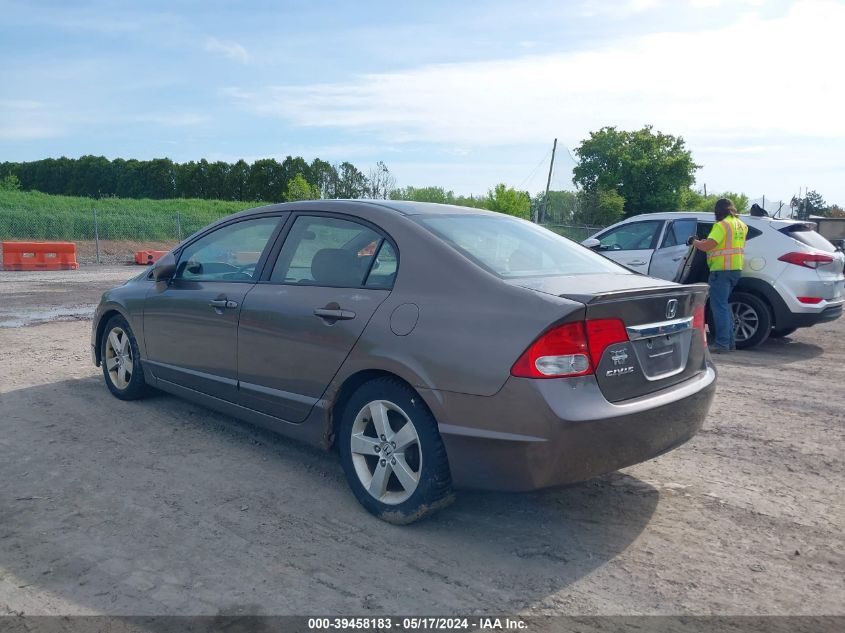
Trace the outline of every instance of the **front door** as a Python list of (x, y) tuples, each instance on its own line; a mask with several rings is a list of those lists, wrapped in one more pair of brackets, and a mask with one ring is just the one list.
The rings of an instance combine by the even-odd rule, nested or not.
[(612, 228), (596, 236), (600, 241), (599, 251), (605, 256), (636, 271), (644, 274), (648, 274), (651, 258), (653, 253), (664, 223), (662, 220), (647, 220), (625, 223)]
[(299, 215), (293, 223), (272, 270), (246, 297), (241, 313), (238, 337), (238, 373), (241, 404), (293, 423), (304, 421), (339, 369), (377, 308), (390, 293), (397, 269), (397, 255), (394, 245), (375, 227), (349, 219), (324, 215)]
[(185, 246), (180, 252), (175, 277), (168, 282), (158, 282), (147, 294), (144, 307), (144, 335), (147, 361), (156, 378), (234, 402), (237, 395), (237, 325), (244, 299), (256, 280), (254, 276), (262, 253), (280, 222), (280, 217), (263, 217), (243, 220), (226, 225), (202, 236)]

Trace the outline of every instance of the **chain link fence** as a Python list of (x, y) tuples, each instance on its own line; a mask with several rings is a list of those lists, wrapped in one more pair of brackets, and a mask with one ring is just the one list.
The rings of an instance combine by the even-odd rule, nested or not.
[[(69, 241), (77, 244), (77, 260), (81, 264), (112, 264), (134, 262), (135, 252), (143, 250), (170, 250), (184, 238), (217, 219), (231, 213), (231, 209), (207, 209), (199, 211), (186, 212), (139, 208), (102, 208), (92, 205), (91, 209), (30, 209), (0, 208), (0, 241)], [(598, 226), (551, 223), (542, 226), (579, 243), (602, 228)]]
[(77, 246), (77, 260), (81, 264), (104, 264), (127, 263), (134, 261), (135, 252), (142, 250), (169, 250), (184, 238), (229, 212), (193, 214), (152, 212), (132, 209), (92, 209), (85, 214), (75, 210), (59, 210), (42, 213), (16, 213), (12, 210), (0, 209), (0, 241), (66, 241), (75, 242)]

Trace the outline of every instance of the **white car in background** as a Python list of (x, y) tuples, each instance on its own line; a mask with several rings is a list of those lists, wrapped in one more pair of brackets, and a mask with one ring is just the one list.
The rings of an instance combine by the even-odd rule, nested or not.
[[(731, 297), (737, 347), (741, 349), (759, 345), (770, 336), (778, 337), (787, 336), (799, 328), (837, 319), (842, 315), (845, 296), (845, 254), (814, 230), (813, 223), (743, 215), (742, 219), (749, 227), (745, 251), (745, 263), (741, 279)], [(666, 212), (634, 216), (600, 231), (582, 243), (632, 270), (651, 276), (684, 283), (707, 282), (706, 255), (685, 245), (690, 235), (706, 238), (715, 220), (712, 213)]]

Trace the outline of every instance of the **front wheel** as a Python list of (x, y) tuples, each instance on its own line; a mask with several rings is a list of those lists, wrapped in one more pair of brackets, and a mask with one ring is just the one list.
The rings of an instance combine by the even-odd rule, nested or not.
[(733, 292), (730, 298), (730, 306), (734, 322), (734, 336), (737, 349), (750, 349), (763, 343), (769, 336), (772, 326), (772, 317), (767, 305), (757, 296), (743, 292)]
[(358, 501), (372, 514), (390, 523), (399, 524), (411, 523), (449, 504), (453, 499), (447, 456), (434, 417), (416, 392), (401, 381), (391, 378), (379, 378), (365, 384), (358, 389), (347, 404), (342, 415), (338, 441), (342, 465), (349, 484)]
[(132, 400), (140, 398), (147, 394), (148, 389), (144, 379), (137, 342), (126, 319), (122, 316), (117, 315), (108, 320), (100, 342), (100, 358), (105, 381), (108, 388), (115, 397), (124, 400)]

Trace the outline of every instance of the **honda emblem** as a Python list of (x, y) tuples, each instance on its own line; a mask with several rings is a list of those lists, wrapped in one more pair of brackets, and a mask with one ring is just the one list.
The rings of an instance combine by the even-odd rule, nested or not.
[(667, 302), (666, 311), (666, 319), (672, 319), (676, 316), (678, 308), (678, 299), (671, 299)]

